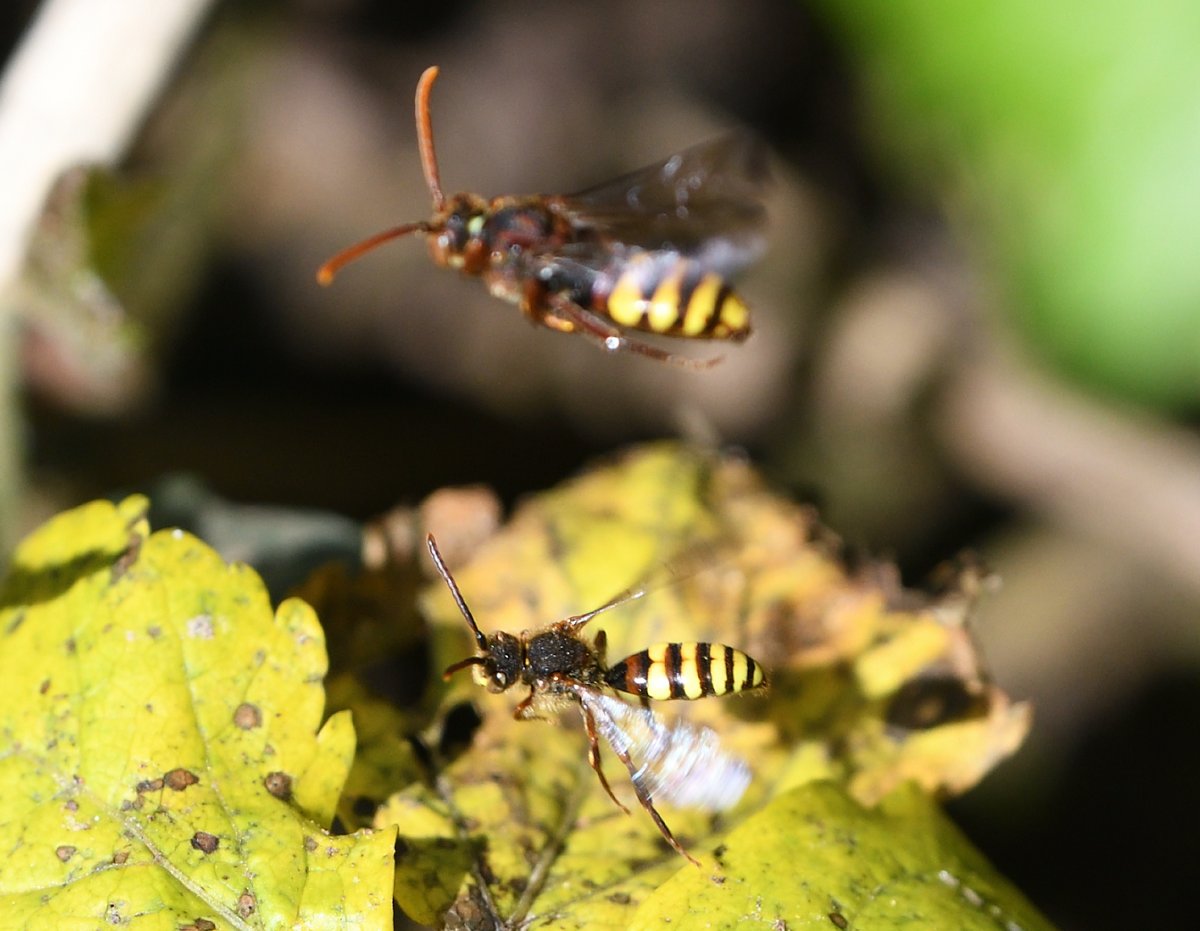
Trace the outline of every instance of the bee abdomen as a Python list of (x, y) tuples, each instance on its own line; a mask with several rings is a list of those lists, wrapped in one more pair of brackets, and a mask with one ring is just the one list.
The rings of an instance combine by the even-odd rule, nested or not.
[(762, 687), (766, 681), (761, 665), (740, 650), (721, 644), (696, 642), (670, 643), (665, 642), (656, 644), (619, 662), (608, 669), (605, 676), (607, 684), (620, 691), (657, 700), (688, 699), (725, 695)]
[(657, 333), (684, 337), (741, 340), (749, 334), (749, 309), (722, 276), (713, 271), (707, 271), (696, 261), (673, 255), (667, 258), (643, 256), (630, 261), (616, 274), (614, 284), (604, 297), (600, 310), (621, 326)]

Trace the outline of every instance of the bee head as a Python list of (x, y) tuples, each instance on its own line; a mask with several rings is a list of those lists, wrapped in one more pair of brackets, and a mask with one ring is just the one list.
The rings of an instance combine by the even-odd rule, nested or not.
[(481, 665), (484, 684), (490, 692), (496, 693), (505, 691), (519, 680), (523, 663), (522, 644), (519, 638), (509, 633), (499, 632), (488, 637), (488, 646)]
[(476, 195), (459, 193), (449, 200), (428, 224), (430, 249), (433, 260), (439, 265), (474, 270), (478, 260), (485, 254), (481, 237), (485, 229), (488, 205), (486, 201)]

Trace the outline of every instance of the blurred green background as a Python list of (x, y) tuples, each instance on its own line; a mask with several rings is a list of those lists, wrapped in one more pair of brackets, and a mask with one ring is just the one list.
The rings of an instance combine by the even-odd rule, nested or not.
[[(134, 487), (170, 495), (186, 473), (226, 500), (364, 519), (450, 483), (489, 482), (507, 501), (560, 480), (594, 456), (642, 438), (679, 434), (743, 446), (782, 486), (820, 505), (825, 521), (856, 548), (896, 557), (910, 585), (962, 550), (976, 551), (1005, 582), (983, 605), (977, 632), (1001, 685), (1038, 706), (1029, 745), (951, 810), (978, 846), (1062, 928), (1186, 927), (1199, 821), (1200, 758), (1187, 728), (1200, 711), (1200, 444), (1196, 436), (1200, 359), (1200, 7), (1177, 0), (1145, 5), (878, 2), (717, 0), (396, 4), (376, 0), (299, 0), (254, 4), (218, 3), (116, 176), (76, 176), (65, 183), (35, 238), (31, 270), (5, 303), (19, 330), (20, 439), (27, 467), (13, 534), (76, 502)], [(577, 190), (739, 125), (763, 135), (775, 153), (770, 250), (741, 288), (754, 308), (757, 335), (704, 376), (601, 353), (584, 341), (533, 329), (474, 283), (432, 267), (420, 242), (390, 244), (319, 289), (312, 272), (332, 252), (372, 231), (428, 214), (410, 107), (417, 75), (433, 62), (443, 69), (432, 102), (444, 187), (494, 194)], [(0, 40), (11, 51), (37, 6), (26, 1), (0, 12)], [(100, 271), (107, 293), (78, 284), (85, 267)]]

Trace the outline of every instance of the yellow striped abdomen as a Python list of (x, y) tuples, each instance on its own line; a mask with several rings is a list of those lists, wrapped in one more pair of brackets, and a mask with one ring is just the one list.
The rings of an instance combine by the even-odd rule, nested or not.
[(695, 338), (743, 340), (750, 332), (748, 308), (723, 277), (692, 260), (673, 254), (662, 256), (641, 255), (624, 264), (617, 272), (615, 283), (595, 308), (623, 327), (666, 335)]
[(725, 695), (762, 687), (766, 684), (762, 666), (742, 651), (722, 644), (695, 642), (671, 643), (664, 641), (626, 658), (608, 669), (605, 677), (608, 684), (619, 691), (659, 700), (686, 699)]

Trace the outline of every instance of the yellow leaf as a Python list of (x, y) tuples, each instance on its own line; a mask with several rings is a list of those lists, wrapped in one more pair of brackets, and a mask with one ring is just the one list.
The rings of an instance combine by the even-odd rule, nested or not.
[(390, 928), (392, 835), (388, 830), (336, 837), (326, 832), (354, 752), (354, 731), (347, 713), (322, 723), (326, 661), (323, 634), (310, 608), (298, 601), (285, 602), (274, 615), (259, 577), (242, 565), (227, 565), (206, 545), (179, 530), (148, 534), (145, 499), (131, 498), (117, 506), (99, 501), (56, 517), (19, 546), (0, 596), (0, 681), (0, 795), (6, 802), (0, 821), (0, 911), (7, 927), (85, 928), (136, 922), (139, 927), (306, 928)]
[(628, 927), (632, 929), (785, 928), (789, 930), (855, 928), (883, 931), (893, 928), (955, 929), (959, 931), (1043, 931), (1051, 926), (1010, 884), (995, 874), (928, 798), (910, 785), (885, 799), (876, 810), (867, 811), (832, 783), (813, 783), (782, 795), (727, 836), (712, 871), (682, 871), (647, 898)]
[[(521, 633), (596, 607), (629, 586), (645, 587), (645, 595), (593, 620), (585, 634), (608, 633), (610, 662), (660, 641), (711, 641), (741, 648), (768, 668), (771, 687), (766, 695), (655, 704), (663, 718), (686, 717), (714, 728), (725, 748), (748, 761), (755, 778), (739, 805), (719, 815), (660, 805), (667, 824), (704, 869), (699, 871), (667, 846), (632, 794), (627, 775), (608, 747), (600, 748), (610, 783), (633, 815), (625, 816), (607, 797), (587, 763), (586, 742), (577, 709), (568, 706), (559, 722), (513, 721), (512, 709), (527, 692), (523, 686), (498, 696), (481, 690), (469, 672), (455, 677), (422, 740), (431, 755), (432, 778), (408, 784), (376, 813), (375, 825), (399, 824), (401, 839), (396, 878), (396, 901), (415, 920), (537, 928), (622, 928), (667, 879), (712, 875), (721, 846), (764, 806), (815, 780), (834, 780), (859, 803), (873, 805), (910, 780), (929, 793), (962, 792), (1019, 745), (1029, 725), (1029, 711), (990, 682), (965, 627), (973, 601), (965, 584), (935, 598), (899, 588), (892, 568), (882, 564), (848, 568), (832, 535), (820, 527), (813, 512), (771, 491), (745, 461), (665, 443), (637, 449), (529, 501), (454, 574), (483, 631)], [(436, 582), (425, 595), (435, 669), (473, 654), (477, 647), (445, 586)], [(465, 751), (445, 751), (438, 729), (469, 704), (483, 721)], [(718, 927), (742, 906), (731, 900), (729, 909), (704, 912)]]

